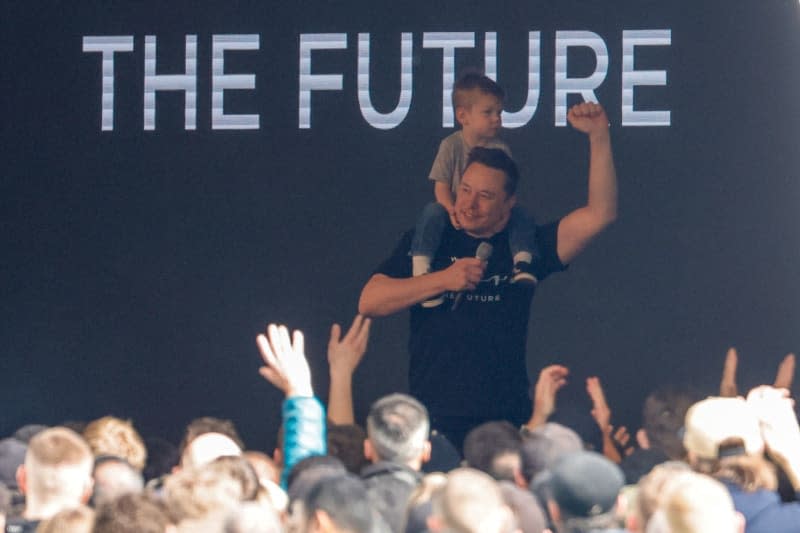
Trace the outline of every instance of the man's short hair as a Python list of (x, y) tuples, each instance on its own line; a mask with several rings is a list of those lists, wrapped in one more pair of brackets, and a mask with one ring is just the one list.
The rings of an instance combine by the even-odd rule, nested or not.
[(75, 500), (76, 505), (82, 496), (91, 486), (92, 454), (86, 442), (74, 431), (61, 427), (54, 427), (41, 432), (32, 438), (26, 452), (25, 465), (27, 494), (35, 494), (37, 499), (46, 501), (50, 499)]
[(433, 515), (444, 523), (447, 531), (457, 531), (465, 533), (481, 533), (488, 532), (497, 533), (514, 531), (515, 522), (512, 511), (506, 504), (498, 484), (487, 474), (471, 468), (458, 468), (448, 474), (446, 484), (432, 495)]
[(684, 473), (677, 476), (667, 484), (666, 491), (660, 509), (663, 513), (670, 530), (685, 533), (705, 533), (710, 531), (730, 533), (736, 532), (739, 521), (730, 493), (722, 483), (704, 475), (692, 473)]
[(159, 500), (148, 494), (143, 493), (139, 494), (127, 494), (103, 504), (97, 509), (94, 533), (163, 533), (171, 521), (165, 505)]
[(363, 450), (363, 443), (367, 436), (366, 432), (359, 426), (355, 424), (338, 424), (328, 423), (327, 428), (327, 454), (339, 458), (344, 464), (348, 471), (354, 474), (359, 475), (361, 471), (368, 463)]
[(513, 196), (516, 192), (520, 176), (516, 163), (513, 160), (504, 150), (496, 148), (476, 147), (470, 151), (468, 158), (466, 167), (468, 167), (473, 163), (479, 163), (494, 169), (502, 171), (505, 175), (504, 190), (508, 196)]
[(35, 531), (38, 533), (94, 533), (95, 515), (95, 511), (83, 504), (78, 506), (62, 510), (50, 518), (41, 522)]
[(464, 73), (456, 80), (453, 86), (452, 97), (452, 103), (454, 110), (461, 107), (468, 108), (473, 104), (473, 99), (475, 94), (482, 94), (494, 96), (501, 102), (505, 99), (505, 94), (502, 88), (493, 80), (481, 72), (472, 70)]
[(105, 416), (89, 423), (83, 431), (83, 436), (95, 457), (102, 456), (114, 456), (123, 458), (132, 466), (141, 472), (146, 464), (147, 452), (143, 440), (130, 421), (110, 416)]
[(382, 460), (405, 464), (419, 456), (423, 451), (429, 435), (429, 417), (427, 409), (418, 401), (410, 396), (404, 394), (394, 393), (377, 400), (372, 406), (367, 417), (367, 432), (370, 443), (377, 454)]
[(172, 517), (177, 521), (188, 519), (205, 519), (214, 514), (228, 512), (244, 500), (244, 487), (241, 480), (237, 478), (235, 470), (226, 463), (218, 463), (212, 462), (197, 468), (184, 468), (166, 478), (164, 485), (165, 499)]
[(93, 505), (97, 506), (104, 502), (114, 499), (124, 494), (142, 491), (144, 484), (144, 480), (140, 471), (135, 468), (122, 458), (113, 456), (96, 457), (93, 470), (94, 488), (92, 498)]
[(370, 502), (365, 485), (361, 479), (351, 474), (347, 473), (338, 476), (328, 477), (321, 480), (311, 489), (306, 499), (304, 508), (307, 520), (311, 520), (317, 511), (324, 511), (339, 529), (346, 531), (361, 532), (371, 532), (375, 526), (377, 515)]
[(464, 458), (469, 466), (487, 473), (496, 480), (515, 481), (515, 471), (520, 469), (520, 448), (522, 444), (522, 438), (517, 428), (507, 421), (491, 421), (480, 425), (471, 430), (467, 435), (464, 442)]
[(651, 447), (661, 449), (671, 460), (684, 460), (686, 453), (680, 434), (683, 427), (686, 413), (695, 402), (701, 399), (697, 394), (689, 389), (672, 386), (665, 386), (657, 389), (648, 395), (643, 406), (642, 419), (642, 426), (646, 433)]
[(228, 437), (236, 443), (241, 450), (245, 449), (244, 443), (239, 435), (233, 422), (228, 419), (222, 419), (214, 417), (201, 417), (193, 420), (187, 425), (183, 439), (179, 447), (179, 453), (182, 455), (187, 445), (193, 440), (199, 436), (206, 433), (219, 433)]

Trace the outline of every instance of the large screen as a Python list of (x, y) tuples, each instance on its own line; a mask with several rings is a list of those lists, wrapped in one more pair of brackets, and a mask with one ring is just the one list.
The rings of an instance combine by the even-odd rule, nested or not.
[[(599, 101), (609, 115), (619, 182), (619, 218), (567, 271), (541, 283), (534, 300), (528, 345), (529, 374), (555, 361), (572, 369), (563, 404), (584, 410), (586, 376), (600, 376), (617, 419), (636, 427), (643, 397), (656, 386), (679, 382), (714, 393), (727, 347), (739, 347), (741, 388), (770, 381), (783, 354), (800, 348), (800, 226), (797, 222), (800, 124), (800, 6), (796, 0), (676, 2), (632, 1), (430, 2), (309, 2), (8, 2), (2, 18), (3, 55), (2, 324), (3, 435), (28, 422), (56, 423), (111, 413), (131, 419), (143, 432), (177, 439), (184, 424), (197, 415), (232, 417), (252, 447), (271, 446), (279, 420), (280, 395), (256, 373), (261, 361), (253, 339), (270, 321), (305, 330), (316, 391), (324, 399), (329, 385), (325, 351), (332, 322), (350, 325), (363, 284), (434, 195), (428, 174), (440, 140), (455, 129), (450, 89), (461, 71), (478, 68), (505, 89), (504, 135), (523, 174), (518, 201), (544, 222), (561, 216), (586, 202), (587, 140), (567, 125), (566, 110), (579, 100)], [(375, 321), (370, 346), (353, 384), (359, 418), (379, 395), (407, 389), (407, 312)]]

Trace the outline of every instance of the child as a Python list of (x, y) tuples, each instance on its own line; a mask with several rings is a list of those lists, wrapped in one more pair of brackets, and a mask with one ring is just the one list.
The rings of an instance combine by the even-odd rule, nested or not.
[[(466, 73), (454, 85), (452, 97), (456, 118), (462, 129), (445, 138), (441, 143), (429, 176), (435, 183), (434, 191), (436, 202), (427, 205), (418, 219), (411, 249), (413, 276), (429, 273), (432, 258), (440, 244), (442, 233), (448, 220), (456, 229), (460, 228), (454, 208), (454, 198), (467, 162), (470, 150), (476, 146), (501, 149), (511, 156), (509, 147), (497, 136), (502, 125), (501, 116), (505, 91), (494, 81), (481, 73)], [(534, 222), (519, 206), (512, 209), (509, 224), (509, 242), (514, 262), (512, 283), (534, 285), (537, 281), (531, 265), (537, 257)], [(443, 303), (443, 296), (422, 302), (422, 307), (434, 307)]]

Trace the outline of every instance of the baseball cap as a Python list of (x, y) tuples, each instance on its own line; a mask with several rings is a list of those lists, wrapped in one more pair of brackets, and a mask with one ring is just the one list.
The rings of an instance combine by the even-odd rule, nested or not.
[(719, 458), (719, 445), (728, 439), (742, 439), (746, 454), (758, 454), (763, 448), (764, 444), (761, 436), (759, 421), (755, 414), (743, 398), (710, 397), (694, 404), (687, 412), (685, 420), (684, 447), (698, 457), (705, 459), (714, 459)]
[(620, 468), (602, 455), (595, 452), (581, 451), (564, 455), (558, 459), (551, 470), (550, 487), (550, 496), (558, 505), (561, 510), (574, 517), (588, 518), (607, 513), (613, 509), (620, 491), (625, 483), (624, 476)]

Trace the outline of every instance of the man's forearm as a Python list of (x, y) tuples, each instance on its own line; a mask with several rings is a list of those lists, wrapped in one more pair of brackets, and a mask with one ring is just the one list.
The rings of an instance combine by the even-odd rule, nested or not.
[(394, 278), (381, 274), (375, 274), (367, 283), (362, 291), (359, 302), (359, 313), (366, 316), (386, 316), (410, 307), (415, 304), (442, 293), (446, 290), (445, 281), (441, 271), (429, 274), (407, 278)]
[(588, 206), (596, 215), (599, 224), (604, 227), (614, 221), (617, 215), (617, 181), (611, 146), (611, 141), (608, 129), (589, 136), (590, 146), (590, 158), (589, 177)]

